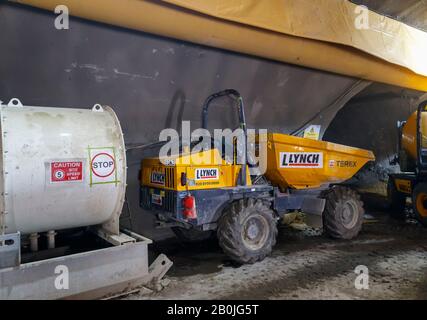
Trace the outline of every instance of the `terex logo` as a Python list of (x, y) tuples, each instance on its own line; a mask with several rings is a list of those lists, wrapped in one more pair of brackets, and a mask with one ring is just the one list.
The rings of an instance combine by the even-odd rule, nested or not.
[(217, 168), (210, 168), (208, 169), (196, 169), (195, 174), (195, 179), (198, 180), (218, 180), (219, 178), (219, 172)]
[(165, 175), (163, 173), (157, 172), (152, 172), (151, 175), (151, 183), (161, 185), (165, 185)]
[(323, 168), (323, 153), (306, 153), (308, 152), (295, 153), (282, 152), (280, 155), (280, 164), (281, 168)]

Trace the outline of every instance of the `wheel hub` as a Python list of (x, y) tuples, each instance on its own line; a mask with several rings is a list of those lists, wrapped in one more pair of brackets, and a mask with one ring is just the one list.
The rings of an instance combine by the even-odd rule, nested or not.
[(256, 239), (259, 234), (260, 230), (259, 231), (259, 226), (255, 223), (251, 223), (249, 227), (248, 228), (247, 232), (247, 236), (249, 240), (253, 240)]
[(352, 201), (348, 201), (344, 204), (341, 216), (343, 225), (348, 229), (352, 229), (356, 224), (358, 219), (358, 211), (356, 206)]
[(244, 222), (242, 230), (242, 240), (246, 247), (252, 250), (258, 250), (262, 248), (265, 244), (268, 238), (269, 232), (269, 226), (267, 220), (263, 216), (259, 215), (254, 215), (256, 216), (251, 216)]

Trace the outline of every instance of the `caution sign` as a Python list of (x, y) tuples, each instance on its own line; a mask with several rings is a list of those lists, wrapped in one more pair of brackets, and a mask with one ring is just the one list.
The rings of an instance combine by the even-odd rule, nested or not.
[(50, 183), (73, 182), (79, 182), (83, 181), (83, 161), (52, 161), (50, 164)]
[(115, 149), (112, 147), (108, 148), (89, 148), (90, 170), (90, 185), (101, 184), (118, 183), (117, 168), (117, 163), (115, 153)]

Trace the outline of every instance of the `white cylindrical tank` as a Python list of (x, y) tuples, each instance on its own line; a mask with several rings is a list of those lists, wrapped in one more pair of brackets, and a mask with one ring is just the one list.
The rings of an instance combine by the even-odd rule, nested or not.
[(18, 99), (12, 99), (8, 105), (0, 105), (1, 136), (0, 141), (0, 159), (1, 163), (0, 186), (1, 191), (0, 204), (0, 234), (19, 232), (26, 234), (102, 224), (113, 233), (118, 233), (118, 221), (125, 198), (126, 180), (126, 153), (122, 131), (118, 119), (111, 108), (98, 105), (89, 110), (79, 109), (55, 108), (23, 106)]

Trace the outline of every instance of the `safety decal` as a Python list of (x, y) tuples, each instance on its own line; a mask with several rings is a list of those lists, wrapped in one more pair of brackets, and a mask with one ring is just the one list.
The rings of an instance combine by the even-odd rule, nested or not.
[(50, 183), (73, 182), (79, 182), (83, 181), (83, 161), (52, 161), (49, 166), (50, 174)]
[(316, 153), (302, 152), (281, 152), (280, 155), (280, 167), (283, 168), (323, 168), (323, 153), (321, 152)]
[(119, 182), (118, 180), (117, 163), (116, 159), (115, 150), (113, 147), (106, 147), (104, 148), (89, 148), (89, 155), (90, 163), (89, 161), (90, 173), (90, 185), (103, 184), (116, 184)]
[(156, 205), (161, 206), (163, 203), (163, 199), (161, 195), (159, 194), (157, 194), (153, 193), (152, 196), (152, 203)]
[(311, 125), (305, 129), (303, 137), (307, 139), (318, 140), (319, 140), (320, 136), (321, 126), (319, 125)]

